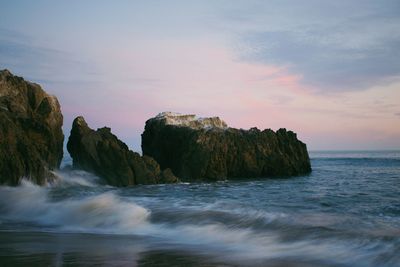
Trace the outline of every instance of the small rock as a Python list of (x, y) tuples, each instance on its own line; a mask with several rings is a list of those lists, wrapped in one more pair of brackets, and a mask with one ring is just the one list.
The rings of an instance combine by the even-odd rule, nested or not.
[(106, 127), (101, 128), (96, 131), (89, 127), (83, 117), (80, 116), (75, 119), (73, 123), (70, 136), (67, 144), (67, 148), (73, 160), (73, 164), (74, 168), (81, 169), (93, 173), (102, 178), (109, 184), (115, 186), (128, 186), (140, 184), (152, 184), (172, 182), (178, 182), (178, 179), (172, 179), (173, 174), (168, 176), (169, 179), (165, 179), (158, 163), (152, 158), (147, 156), (141, 157), (139, 154), (129, 150), (128, 146), (111, 133), (111, 129)]

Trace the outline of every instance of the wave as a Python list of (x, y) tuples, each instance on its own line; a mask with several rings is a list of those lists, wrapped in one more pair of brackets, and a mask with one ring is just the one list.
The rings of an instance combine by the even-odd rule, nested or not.
[(315, 157), (317, 158), (312, 158), (310, 159), (315, 160), (332, 161), (335, 162), (344, 161), (349, 163), (358, 162), (391, 162), (398, 163), (400, 162), (400, 158), (394, 157), (374, 157), (376, 158), (370, 157), (357, 157), (359, 158), (351, 157)]
[(309, 152), (310, 156), (310, 158), (314, 159), (323, 158), (334, 158), (351, 159), (362, 158), (360, 159), (376, 158), (380, 158), (399, 159), (400, 157), (400, 151), (398, 150), (388, 150), (386, 151), (311, 151)]
[(150, 212), (143, 207), (131, 202), (125, 202), (112, 192), (108, 192), (77, 199), (66, 199), (58, 201), (51, 199), (49, 187), (42, 187), (35, 185), (24, 179), (19, 187), (0, 187), (0, 209), (7, 220), (33, 222), (45, 226), (53, 226), (69, 231), (77, 231), (94, 232), (99, 231), (113, 233), (129, 233), (136, 227), (147, 223)]
[(98, 186), (102, 184), (100, 178), (88, 172), (81, 170), (74, 170), (64, 169), (55, 172), (57, 178), (53, 183), (53, 185), (62, 186), (71, 186), (75, 185), (82, 186), (93, 187)]
[[(351, 217), (345, 218), (336, 214), (331, 216), (316, 214), (313, 218), (309, 213), (299, 214), (279, 211), (273, 212), (265, 208), (253, 209), (239, 201), (235, 201), (227, 194), (225, 199), (214, 201), (208, 200), (210, 188), (215, 189), (214, 184), (205, 186), (192, 185), (157, 186), (126, 188), (114, 188), (101, 185), (97, 177), (82, 171), (65, 170), (58, 172), (59, 180), (55, 183), (46, 187), (39, 187), (23, 179), (20, 187), (0, 187), (0, 220), (7, 220), (11, 223), (27, 222), (33, 223), (39, 231), (70, 232), (108, 234), (140, 236), (150, 240), (152, 249), (177, 248), (195, 253), (204, 252), (218, 259), (235, 262), (239, 261), (279, 259), (310, 259), (323, 262), (327, 259), (333, 259), (337, 263), (366, 263), (376, 259), (377, 255), (391, 249), (400, 249), (400, 244), (391, 242), (388, 237), (397, 238), (399, 233), (394, 229), (391, 233), (365, 234), (350, 226), (349, 222), (359, 224)], [(400, 261), (396, 253), (382, 261), (387, 263)], [(184, 196), (178, 194), (181, 188), (190, 188), (195, 190)], [(164, 194), (161, 198), (154, 191)], [(135, 192), (142, 192), (138, 197)], [(386, 226), (381, 230), (388, 230)], [(206, 195), (200, 196), (199, 192)]]

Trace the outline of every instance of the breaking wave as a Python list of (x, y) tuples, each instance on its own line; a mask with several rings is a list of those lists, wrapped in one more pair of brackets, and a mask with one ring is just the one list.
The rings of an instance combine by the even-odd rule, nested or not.
[[(51, 198), (51, 186), (47, 187), (41, 187), (33, 184), (28, 181), (23, 180), (20, 187), (0, 187), (0, 209), (7, 219), (28, 222), (33, 222), (45, 226), (50, 226), (57, 227), (63, 230), (72, 231), (79, 231), (94, 232), (99, 231), (111, 233), (129, 233), (133, 229), (141, 225), (146, 224), (150, 211), (134, 203), (124, 201), (112, 192), (107, 192), (92, 196), (88, 196), (80, 198), (71, 198), (59, 200)], [(84, 181), (75, 177), (67, 182), (69, 184), (88, 185), (92, 186), (91, 182), (81, 182)]]
[[(141, 252), (147, 249), (162, 251), (169, 250), (185, 251), (197, 255), (206, 255), (209, 260), (236, 265), (254, 265), (267, 266), (266, 261), (312, 263), (304, 266), (397, 266), (400, 261), (400, 226), (398, 190), (398, 169), (393, 167), (391, 161), (377, 161), (377, 166), (369, 165), (374, 171), (369, 170), (363, 165), (344, 165), (331, 172), (331, 164), (323, 158), (314, 163), (315, 169), (312, 176), (285, 180), (272, 180), (202, 184), (189, 184), (136, 186), (129, 188), (119, 188), (103, 185), (97, 177), (85, 172), (66, 169), (57, 173), (59, 181), (45, 187), (40, 187), (24, 180), (20, 187), (0, 187), (0, 233), (5, 230), (62, 233), (93, 233), (100, 236), (109, 235), (131, 239), (140, 245)], [(385, 179), (376, 179), (376, 173), (385, 173)], [(121, 239), (122, 248), (127, 240)], [(348, 176), (356, 172), (358, 176)]]

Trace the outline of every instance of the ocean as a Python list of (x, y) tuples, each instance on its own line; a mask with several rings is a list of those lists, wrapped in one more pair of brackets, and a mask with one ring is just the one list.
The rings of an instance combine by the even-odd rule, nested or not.
[[(310, 175), (292, 178), (233, 181), (210, 183), (187, 183), (168, 185), (154, 185), (117, 188), (105, 185), (94, 176), (82, 171), (74, 171), (67, 167), (59, 171), (60, 181), (50, 186), (40, 187), (25, 181), (18, 187), (0, 187), (0, 266), (215, 266), (349, 266), (353, 267), (384, 266), (400, 266), (400, 151), (340, 151), (310, 152), (313, 171)], [(64, 166), (71, 161), (67, 157)]]

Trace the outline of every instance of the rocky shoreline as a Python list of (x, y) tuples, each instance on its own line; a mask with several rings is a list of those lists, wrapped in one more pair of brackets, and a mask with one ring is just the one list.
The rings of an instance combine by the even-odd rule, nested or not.
[(26, 81), (23, 78), (12, 75), (8, 70), (2, 70), (0, 74), (0, 184), (18, 185), (22, 177), (25, 177), (40, 185), (44, 184), (49, 180), (53, 180), (55, 176), (52, 171), (59, 168), (63, 155), (63, 148), (64, 136), (62, 130), (63, 118), (57, 98), (48, 94), (37, 84)]
[[(229, 128), (225, 122), (217, 117), (209, 118), (198, 118), (194, 115), (187, 115), (165, 112), (147, 121), (142, 136), (143, 157), (131, 150), (106, 127), (94, 130), (89, 127), (83, 117), (78, 117), (74, 120), (68, 141), (67, 148), (73, 160), (73, 167), (94, 173), (112, 186), (129, 186), (141, 184), (175, 183), (181, 180), (190, 181), (211, 181), (231, 179), (264, 178), (303, 175), (312, 171), (306, 145), (298, 139), (295, 133), (282, 129), (275, 132), (269, 129), (261, 131), (256, 128), (248, 130)], [(40, 86), (13, 75), (7, 70), (1, 70), (0, 78), (0, 184), (18, 185), (23, 178), (30, 180), (37, 184), (42, 185), (57, 178), (53, 171), (58, 169), (62, 160), (64, 136), (62, 130), (63, 118), (57, 98), (46, 93)]]

